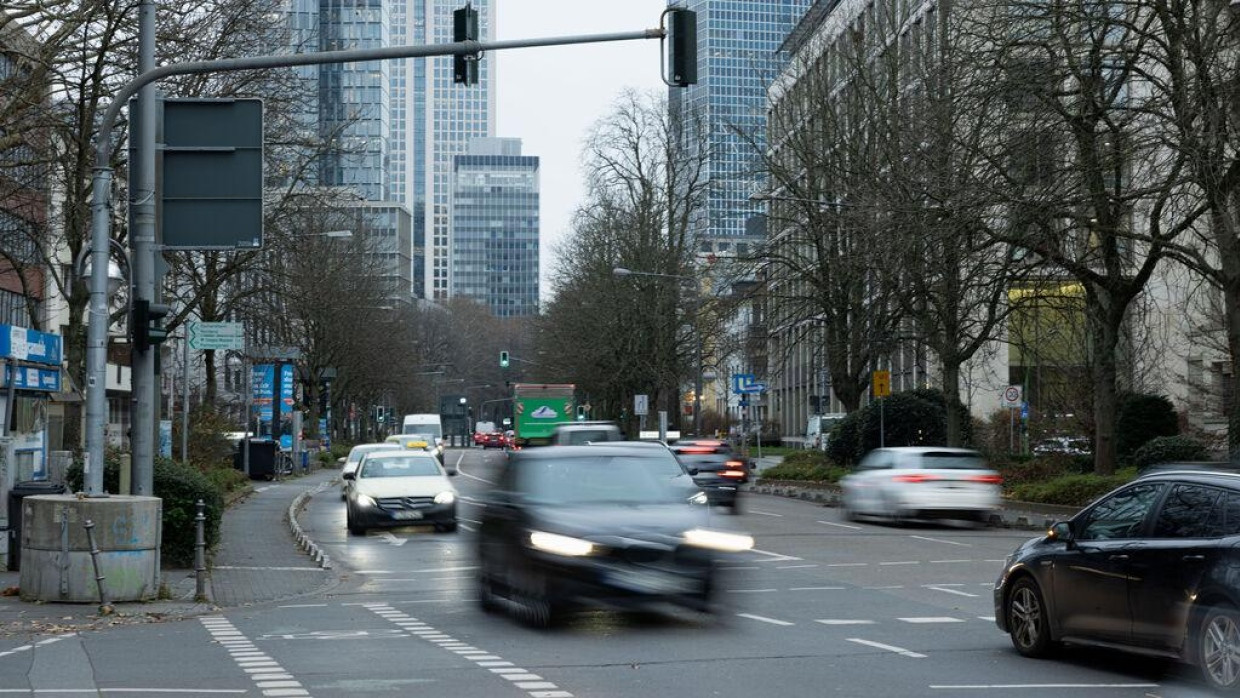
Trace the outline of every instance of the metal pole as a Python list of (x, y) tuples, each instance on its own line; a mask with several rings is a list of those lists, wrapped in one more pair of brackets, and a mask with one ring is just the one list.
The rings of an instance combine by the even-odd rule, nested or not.
[(696, 369), (694, 403), (694, 417), (693, 421), (694, 429), (694, 435), (699, 438), (702, 436), (701, 431), (701, 395), (703, 387), (703, 343), (700, 328), (696, 326), (696, 322), (697, 318), (695, 318), (695, 325), (696, 345), (695, 349), (696, 357)]
[(252, 368), (247, 347), (243, 362), (243, 369), (245, 373), (245, 413), (243, 423), (243, 472), (248, 479), (250, 475), (250, 436), (253, 419), (252, 396)]
[(196, 511), (195, 522), (196, 526), (195, 559), (196, 587), (195, 601), (206, 602), (206, 574), (205, 551), (205, 502), (199, 498), (196, 503)]
[(188, 464), (189, 400), (189, 363), (190, 357), (188, 335), (183, 340), (183, 370), (182, 391), (183, 401), (182, 405), (181, 458), (183, 463)]
[(0, 437), (7, 436), (13, 413), (15, 400), (15, 385), (17, 381), (17, 373), (18, 367), (15, 359), (10, 358), (7, 362), (8, 368), (8, 384), (5, 408), (0, 416), (3, 420), (3, 424), (0, 424)]
[[(142, 88), (138, 95), (137, 114), (133, 128), (135, 154), (131, 171), (130, 194), (130, 215), (132, 222), (131, 250), (132, 296), (135, 300), (155, 300), (154, 266), (155, 214), (156, 87), (152, 84)], [(131, 381), (134, 411), (131, 432), (131, 495), (151, 496), (153, 492), (153, 460), (155, 449), (155, 354), (159, 347), (150, 347), (143, 351), (134, 350), (131, 355)], [(155, 67), (156, 8), (153, 0), (141, 0), (140, 9), (138, 72), (143, 74)]]
[(95, 574), (95, 577), (100, 598), (100, 611), (101, 615), (108, 615), (112, 613), (112, 605), (104, 583), (106, 578), (101, 573), (98, 557), (100, 552), (97, 546), (93, 532), (95, 525), (92, 520), (87, 519), (84, 524), (90, 547), (90, 553)]

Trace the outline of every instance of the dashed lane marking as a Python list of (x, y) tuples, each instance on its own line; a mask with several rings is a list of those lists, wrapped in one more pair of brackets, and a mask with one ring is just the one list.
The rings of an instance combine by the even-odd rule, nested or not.
[(985, 690), (1040, 689), (1125, 689), (1159, 688), (1160, 684), (1153, 683), (1045, 683), (1041, 684), (993, 684), (961, 685), (930, 685), (929, 689), (940, 690)]
[(961, 591), (956, 589), (948, 588), (953, 585), (923, 585), (925, 588), (946, 593), (969, 597), (976, 598), (980, 595)]
[(795, 623), (748, 613), (738, 613), (737, 615), (740, 617), (746, 618), (779, 626), (790, 626), (795, 625)]
[(948, 540), (916, 535), (910, 535), (911, 538), (929, 542), (933, 542), (965, 547), (972, 547), (972, 544), (964, 543)]
[(0, 657), (4, 657), (33, 649), (33, 648), (48, 645), (76, 635), (76, 633), (70, 633), (58, 636), (39, 641), (28, 645), (20, 646), (4, 652), (0, 652)]
[(229, 651), (238, 667), (248, 674), (262, 694), (273, 698), (285, 696), (311, 696), (309, 692), (275, 661), (271, 659), (239, 631), (223, 616), (208, 616), (198, 619), (212, 636), (214, 640)]
[(915, 565), (920, 564), (920, 561), (892, 561), (890, 562), (879, 562), (878, 565), (881, 566), (894, 566), (911, 565)]
[(771, 552), (754, 548), (749, 551), (756, 554), (768, 556), (768, 559), (761, 561), (765, 562), (786, 561), (800, 561), (804, 558)]
[(860, 619), (816, 619), (815, 622), (826, 625), (834, 626), (853, 625), (871, 625), (876, 622), (872, 620)]
[(767, 512), (756, 510), (751, 510), (748, 512), (751, 514), (772, 517), (778, 517), (782, 518), (784, 516), (782, 514)]
[(787, 565), (777, 566), (776, 569), (796, 569), (815, 568), (819, 566), (815, 564), (804, 564), (802, 565)]
[(862, 530), (862, 527), (853, 525), (839, 523), (835, 522), (823, 521), (820, 520), (815, 523), (853, 530)]
[(817, 587), (795, 587), (789, 588), (789, 591), (808, 591), (831, 590), (844, 590), (846, 587), (838, 586), (819, 586)]
[(848, 638), (847, 641), (892, 652), (908, 657), (915, 658), (925, 658), (927, 655), (919, 653), (900, 647), (858, 638)]
[(952, 617), (902, 617), (896, 619), (903, 622), (913, 624), (925, 624), (948, 623), (960, 623), (965, 622), (961, 619)]
[(365, 607), (381, 617), (397, 625), (413, 637), (426, 640), (475, 663), (476, 665), (500, 676), (528, 694), (532, 698), (573, 698), (573, 694), (560, 688), (557, 684), (488, 652), (458, 640), (401, 611), (386, 603), (364, 603)]

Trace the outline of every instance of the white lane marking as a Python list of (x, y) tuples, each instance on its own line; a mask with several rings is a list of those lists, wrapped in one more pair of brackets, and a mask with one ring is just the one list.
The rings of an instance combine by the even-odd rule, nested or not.
[(856, 562), (858, 563), (832, 563), (825, 565), (828, 567), (856, 567), (867, 566), (869, 563)]
[(791, 591), (807, 591), (830, 590), (842, 590), (846, 587), (838, 586), (821, 586), (819, 587), (793, 587), (788, 590)]
[(862, 589), (867, 590), (882, 590), (901, 589), (905, 588), (904, 585), (886, 585), (884, 586), (879, 586), (861, 587)]
[(862, 639), (858, 638), (848, 638), (847, 641), (889, 651), (909, 657), (916, 658), (925, 658), (926, 655), (915, 652), (899, 647)]
[(811, 568), (815, 568), (819, 565), (813, 564), (805, 564), (803, 565), (785, 565), (775, 567), (778, 569), (796, 569)]
[[(275, 660), (269, 659), (223, 616), (206, 616), (199, 619), (201, 623), (216, 640), (231, 639), (234, 650), (232, 653), (234, 662), (249, 675), (264, 696), (310, 696), (309, 691), (305, 690), (300, 683), (291, 677), (279, 687), (264, 686), (263, 682), (270, 680), (272, 674), (289, 675)], [(236, 656), (243, 648), (248, 649), (245, 657)]]
[(795, 625), (795, 623), (747, 613), (738, 613), (737, 616), (780, 626), (790, 626)]
[(752, 565), (750, 566), (722, 566), (718, 569), (725, 570), (753, 570), (762, 569), (756, 565)]
[[(382, 570), (358, 570), (357, 573), (359, 574), (374, 575), (379, 575), (394, 574), (394, 571)], [(363, 605), (364, 601), (351, 604), (345, 604), (348, 605)]]
[(975, 598), (979, 596), (979, 595), (945, 587), (949, 585), (922, 585), (926, 588), (929, 589), (962, 596)]
[(133, 693), (186, 694), (194, 695), (209, 694), (223, 694), (232, 695), (248, 693), (243, 689), (206, 689), (196, 688), (192, 689), (176, 688), (92, 688), (90, 689), (0, 689), (0, 694), (68, 694), (85, 693), (89, 694), (106, 693), (116, 693), (120, 694)]
[(28, 645), (16, 647), (11, 650), (0, 653), (0, 657), (8, 656), (16, 653), (30, 650), (34, 647), (49, 644), (60, 641), (66, 638), (75, 636), (77, 633), (69, 633), (64, 635), (50, 638)]
[[(474, 565), (466, 566), (454, 566), (413, 570), (405, 571), (404, 573), (424, 574), (454, 572), (471, 571), (479, 570), (479, 566)], [(386, 572), (383, 574), (391, 574), (391, 572)], [(386, 581), (393, 581), (391, 580), (383, 580)]]
[(986, 621), (993, 622), (996, 620), (995, 616), (978, 616), (979, 619)]
[(326, 607), (329, 605), (325, 603), (319, 604), (293, 604), (281, 605), (277, 608), (315, 608)]
[(832, 526), (854, 530), (862, 530), (862, 527), (853, 525), (839, 523), (819, 520), (815, 523)]
[(213, 566), (213, 569), (232, 570), (276, 571), (321, 571), (320, 567), (289, 567), (267, 566), (232, 566), (221, 565), (217, 566)]
[(527, 693), (533, 698), (575, 698), (571, 692), (562, 690), (556, 684), (485, 651), (481, 650), (434, 629), (426, 630), (415, 630), (404, 626), (412, 624), (425, 625), (421, 622), (388, 604), (379, 602), (363, 604), (363, 606), (383, 618), (400, 626), (413, 637), (427, 640), (504, 678)]
[(960, 623), (965, 621), (958, 618), (950, 617), (901, 617), (896, 619), (911, 624), (925, 624), (948, 623)]
[(998, 684), (976, 685), (930, 685), (929, 689), (944, 690), (961, 690), (1030, 689), (1070, 689), (1074, 688), (1087, 689), (1097, 688), (1116, 689), (1149, 688), (1158, 688), (1160, 684), (1152, 683), (1047, 683), (1045, 684)]
[(856, 619), (816, 619), (815, 622), (826, 625), (838, 626), (847, 625), (871, 625), (876, 622), (872, 620)]
[(279, 487), (279, 485), (268, 485), (260, 487), (254, 489), (255, 493), (261, 493), (266, 491), (272, 489)]
[(457, 461), (455, 467), (459, 475), (481, 482), (491, 485), (495, 484), (493, 481), (468, 473), (461, 468), (461, 464), (464, 458), (465, 453), (462, 452)]
[(770, 559), (765, 560), (761, 560), (761, 562), (787, 561), (798, 561), (803, 560), (803, 558), (765, 551), (754, 548), (753, 547), (749, 552), (769, 556)]
[(878, 565), (883, 566), (915, 565), (920, 564), (920, 561), (892, 561), (890, 562), (879, 562)]
[(981, 561), (983, 562), (992, 563), (1001, 563), (1006, 561), (1003, 559), (985, 559)]
[(772, 517), (783, 517), (782, 514), (766, 512), (757, 510), (750, 509), (749, 513), (757, 515), (767, 516)]
[(972, 560), (964, 559), (953, 559), (951, 560), (931, 560), (929, 564), (961, 563), (966, 563), (973, 562)]
[(764, 589), (734, 589), (726, 590), (730, 593), (771, 593), (779, 590), (772, 588), (766, 588)]
[(911, 538), (930, 542), (934, 542), (965, 547), (972, 547), (972, 544), (963, 543), (955, 541), (915, 535), (910, 535)]

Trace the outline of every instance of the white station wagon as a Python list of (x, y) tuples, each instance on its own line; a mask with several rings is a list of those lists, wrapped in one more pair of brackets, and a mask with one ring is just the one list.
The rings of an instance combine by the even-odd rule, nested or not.
[(989, 467), (981, 453), (970, 449), (939, 447), (892, 447), (873, 450), (867, 454), (853, 472), (840, 480), (845, 518), (854, 519), (861, 516), (878, 516), (897, 523), (906, 519), (963, 519), (984, 523), (1001, 505), (1001, 476)]

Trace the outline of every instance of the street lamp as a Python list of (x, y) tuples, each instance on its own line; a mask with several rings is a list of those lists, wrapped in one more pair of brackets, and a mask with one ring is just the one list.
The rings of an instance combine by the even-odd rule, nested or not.
[[(696, 373), (695, 377), (693, 427), (695, 436), (701, 436), (701, 396), (703, 385), (703, 345), (701, 331), (698, 327), (695, 319), (694, 328)], [(633, 270), (623, 267), (614, 267), (613, 275), (619, 277), (637, 276), (659, 278), (690, 282), (694, 284), (693, 291), (696, 304), (700, 306), (700, 297), (696, 283), (697, 279), (691, 276), (638, 271)]]

